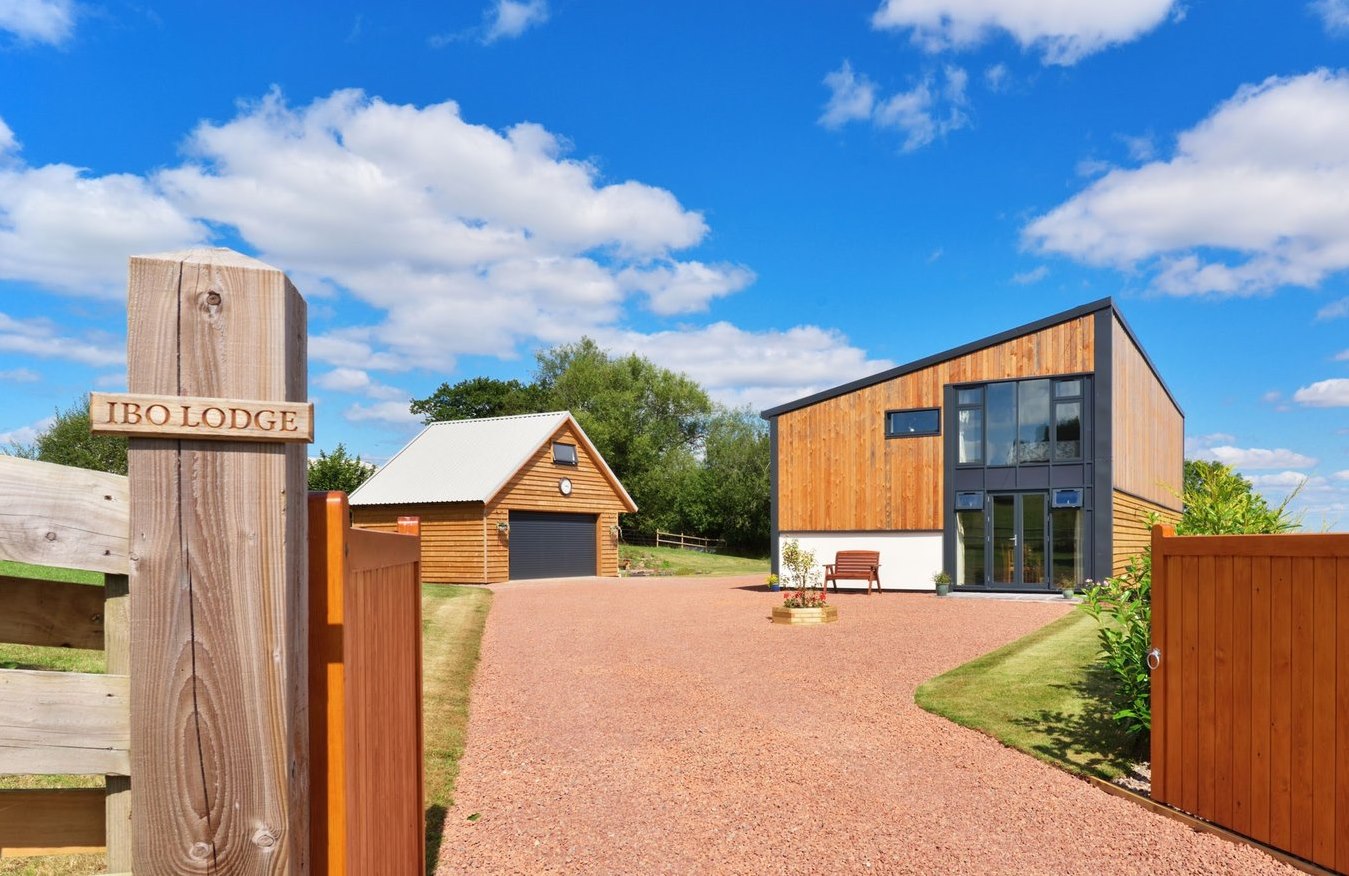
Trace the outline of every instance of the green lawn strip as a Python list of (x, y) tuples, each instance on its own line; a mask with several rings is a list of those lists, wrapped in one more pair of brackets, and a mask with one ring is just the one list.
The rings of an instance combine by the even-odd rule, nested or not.
[(423, 589), (423, 672), (427, 873), (434, 873), (443, 834), (446, 814), (454, 799), (453, 793), (467, 732), (470, 687), (478, 661), (482, 635), (492, 595), (487, 588), (427, 585)]
[(675, 548), (620, 545), (620, 562), (626, 561), (633, 567), (652, 569), (662, 574), (680, 576), (728, 576), (758, 574), (767, 575), (769, 571), (769, 561), (768, 557), (756, 558), (743, 557)]
[(961, 725), (988, 734), (1003, 743), (1073, 773), (1111, 780), (1126, 773), (1135, 759), (1133, 742), (1111, 718), (1110, 680), (1095, 659), (1099, 650), (1096, 621), (1079, 610), (1033, 633), (933, 679), (918, 688), (914, 700), (921, 707)]

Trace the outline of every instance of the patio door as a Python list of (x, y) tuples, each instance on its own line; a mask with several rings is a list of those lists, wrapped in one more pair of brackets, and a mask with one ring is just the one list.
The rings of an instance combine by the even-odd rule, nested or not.
[(1042, 492), (990, 494), (988, 549), (989, 582), (991, 586), (1005, 588), (1047, 589), (1049, 585), (1046, 559), (1048, 545), (1047, 528), (1048, 494)]

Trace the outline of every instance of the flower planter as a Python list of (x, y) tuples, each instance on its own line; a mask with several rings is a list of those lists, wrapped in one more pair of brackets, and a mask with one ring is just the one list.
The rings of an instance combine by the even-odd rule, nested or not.
[(793, 608), (779, 606), (772, 609), (772, 623), (779, 624), (797, 625), (831, 623), (838, 621), (838, 610), (836, 606), (826, 605), (821, 607)]

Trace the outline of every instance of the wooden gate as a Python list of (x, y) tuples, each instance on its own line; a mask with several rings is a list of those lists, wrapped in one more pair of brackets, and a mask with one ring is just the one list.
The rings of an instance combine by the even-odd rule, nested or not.
[(1349, 534), (1294, 535), (1175, 536), (1172, 527), (1155, 526), (1152, 535), (1152, 643), (1161, 654), (1152, 676), (1152, 798), (1327, 868), (1349, 873)]
[(420, 538), (417, 518), (399, 518), (399, 535), (351, 528), (347, 495), (340, 492), (317, 493), (309, 496), (311, 779), (312, 873), (420, 876), (424, 871), (424, 840)]

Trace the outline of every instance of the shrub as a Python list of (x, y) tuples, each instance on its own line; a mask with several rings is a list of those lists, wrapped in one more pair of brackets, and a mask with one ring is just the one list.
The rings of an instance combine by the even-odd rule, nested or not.
[(816, 555), (814, 551), (802, 549), (796, 539), (791, 539), (783, 545), (781, 566), (784, 589), (791, 591), (784, 595), (784, 605), (788, 607), (817, 607), (825, 604), (825, 596), (822, 590), (817, 591)]

